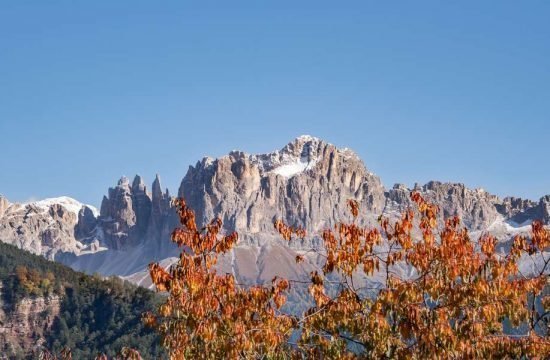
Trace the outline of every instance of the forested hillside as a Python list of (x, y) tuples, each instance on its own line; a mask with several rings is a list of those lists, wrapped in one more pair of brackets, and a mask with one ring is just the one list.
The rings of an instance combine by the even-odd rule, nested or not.
[(144, 327), (141, 321), (141, 313), (154, 309), (159, 296), (146, 289), (135, 286), (118, 278), (103, 279), (98, 276), (89, 276), (4, 243), (0, 242), (0, 279), (1, 283), (0, 334), (0, 353), (7, 358), (33, 358), (43, 347), (57, 352), (66, 346), (71, 348), (75, 359), (93, 358), (99, 351), (113, 356), (124, 346), (138, 349), (144, 358), (156, 358), (162, 356), (158, 337), (153, 331)]

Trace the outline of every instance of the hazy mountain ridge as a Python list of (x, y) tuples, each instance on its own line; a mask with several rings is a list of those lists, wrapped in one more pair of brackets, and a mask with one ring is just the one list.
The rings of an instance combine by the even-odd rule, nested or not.
[[(410, 205), (409, 194), (411, 190), (402, 184), (386, 190), (380, 179), (367, 169), (359, 157), (350, 149), (342, 149), (311, 136), (301, 136), (279, 150), (268, 154), (250, 155), (237, 150), (217, 159), (206, 157), (190, 167), (182, 181), (178, 192), (196, 212), (198, 222), (203, 223), (217, 216), (221, 218), (227, 231), (238, 230), (240, 237), (237, 248), (220, 262), (220, 271), (231, 272), (245, 282), (262, 282), (276, 275), (298, 276), (309, 267), (314, 267), (318, 259), (309, 258), (300, 272), (292, 265), (295, 254), (317, 245), (315, 234), (349, 216), (345, 203), (350, 197), (358, 200), (363, 211), (359, 222), (374, 225), (376, 217), (382, 213), (393, 217)], [(53, 203), (37, 217), (33, 212), (33, 204), (15, 205), (0, 197), (0, 235), (4, 241), (63, 262), (79, 270), (126, 276), (133, 281), (147, 285), (147, 276), (143, 271), (149, 261), (166, 259), (166, 265), (179, 251), (169, 240), (170, 232), (179, 224), (167, 190), (163, 192), (157, 175), (150, 192), (139, 175), (131, 182), (124, 177), (103, 198), (99, 217), (90, 207), (82, 206), (77, 215), (62, 203)], [(533, 219), (542, 219), (546, 224), (550, 223), (550, 196), (545, 196), (537, 202), (512, 197), (502, 199), (481, 189), (470, 189), (461, 184), (433, 182), (413, 187), (442, 208), (441, 216), (459, 215), (470, 230), (474, 232), (492, 227), (501, 240), (507, 240), (510, 234), (529, 230), (524, 225)], [(290, 224), (304, 226), (310, 235), (306, 241), (295, 243), (289, 248), (274, 231), (272, 224), (277, 217)], [(25, 209), (14, 213), (10, 208)]]

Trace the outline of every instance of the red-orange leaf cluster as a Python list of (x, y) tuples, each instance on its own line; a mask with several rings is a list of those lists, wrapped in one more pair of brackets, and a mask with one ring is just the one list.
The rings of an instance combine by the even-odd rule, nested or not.
[(285, 240), (290, 241), (292, 237), (292, 234), (294, 234), (299, 238), (304, 239), (307, 235), (306, 230), (302, 227), (292, 227), (287, 225), (281, 220), (276, 220), (274, 224), (275, 229), (278, 231)]

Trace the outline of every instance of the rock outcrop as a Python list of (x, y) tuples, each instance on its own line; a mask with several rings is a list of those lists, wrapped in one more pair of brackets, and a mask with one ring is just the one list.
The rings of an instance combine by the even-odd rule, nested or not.
[[(44, 345), (44, 334), (51, 331), (54, 320), (60, 311), (61, 300), (58, 296), (54, 295), (46, 297), (29, 297), (21, 299), (14, 307), (11, 311), (5, 311), (5, 305), (2, 300), (3, 296), (0, 296), (0, 359), (9, 359), (3, 354), (17, 354), (29, 358), (34, 358), (39, 352)], [(2, 295), (1, 283), (0, 285), (0, 295)]]
[(546, 195), (540, 199), (538, 206), (538, 210), (537, 217), (547, 224), (550, 223), (550, 195)]
[(16, 203), (12, 204), (1, 200), (0, 210), (0, 239), (5, 242), (13, 244), (23, 249), (34, 253), (43, 255), (52, 260), (59, 251), (78, 253), (89, 248), (90, 244), (97, 240), (95, 236), (95, 208), (80, 203), (70, 197), (61, 197), (23, 204)]
[[(361, 160), (350, 150), (337, 148), (333, 145), (311, 137), (300, 137), (287, 145), (282, 150), (262, 155), (250, 155), (240, 152), (232, 152), (228, 155), (218, 159), (205, 158), (189, 169), (180, 186), (179, 196), (184, 197), (192, 208), (196, 210), (198, 222), (204, 222), (215, 217), (221, 218), (228, 231), (237, 230), (245, 241), (259, 245), (270, 239), (266, 234), (274, 234), (273, 223), (275, 219), (280, 218), (292, 225), (305, 227), (309, 232), (317, 232), (349, 216), (345, 204), (350, 197), (359, 201), (363, 209), (369, 214), (381, 213), (385, 202), (384, 189), (379, 178), (368, 171)], [(367, 218), (361, 219), (366, 222), (373, 219)]]
[(108, 190), (108, 197), (104, 197), (101, 205), (100, 220), (104, 233), (104, 238), (105, 244), (114, 249), (120, 249), (131, 244), (132, 240), (135, 240), (138, 230), (136, 226), (136, 213), (133, 202), (134, 196), (128, 180), (125, 176), (119, 180), (117, 186)]
[(0, 196), (0, 216), (1, 218), (9, 206), (10, 204), (8, 200), (8, 199), (1, 195)]
[(412, 190), (420, 192), (425, 198), (439, 205), (441, 218), (458, 215), (467, 227), (472, 230), (476, 230), (486, 228), (496, 220), (499, 214), (495, 205), (499, 201), (498, 197), (492, 195), (481, 189), (470, 189), (459, 183), (444, 183), (433, 181), (421, 186), (417, 184), (413, 189), (409, 189), (403, 185), (397, 185), (387, 193), (386, 213), (398, 213), (411, 206), (412, 206), (409, 195)]
[(175, 212), (171, 205), (171, 198), (167, 189), (163, 194), (161, 188), (160, 179), (157, 174), (152, 186), (152, 193), (148, 192), (141, 177), (137, 174), (131, 186), (126, 176), (120, 179), (116, 187), (108, 189), (108, 197), (103, 198), (100, 215), (98, 221), (103, 231), (103, 239), (106, 246), (111, 249), (118, 250), (123, 250), (137, 246), (146, 241), (155, 241), (167, 236), (176, 224)]

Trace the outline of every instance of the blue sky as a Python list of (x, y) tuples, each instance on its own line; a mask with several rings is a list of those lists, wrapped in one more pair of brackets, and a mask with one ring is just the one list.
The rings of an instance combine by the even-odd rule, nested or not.
[(65, 195), (96, 205), (121, 175), (141, 174), (150, 183), (157, 172), (173, 193), (189, 166), (205, 155), (220, 156), (235, 148), (252, 153), (276, 150), (298, 135), (310, 134), (355, 150), (388, 187), (398, 181), (409, 185), (434, 179), (461, 182), (501, 195), (514, 195), (536, 199), (550, 192), (550, 21), (550, 3), (546, 1), (443, 2), (439, 1), (362, 1), (352, 2), (296, 1), (145, 2), (135, 1), (5, 1), (0, 8), (0, 192), (13, 201)]

